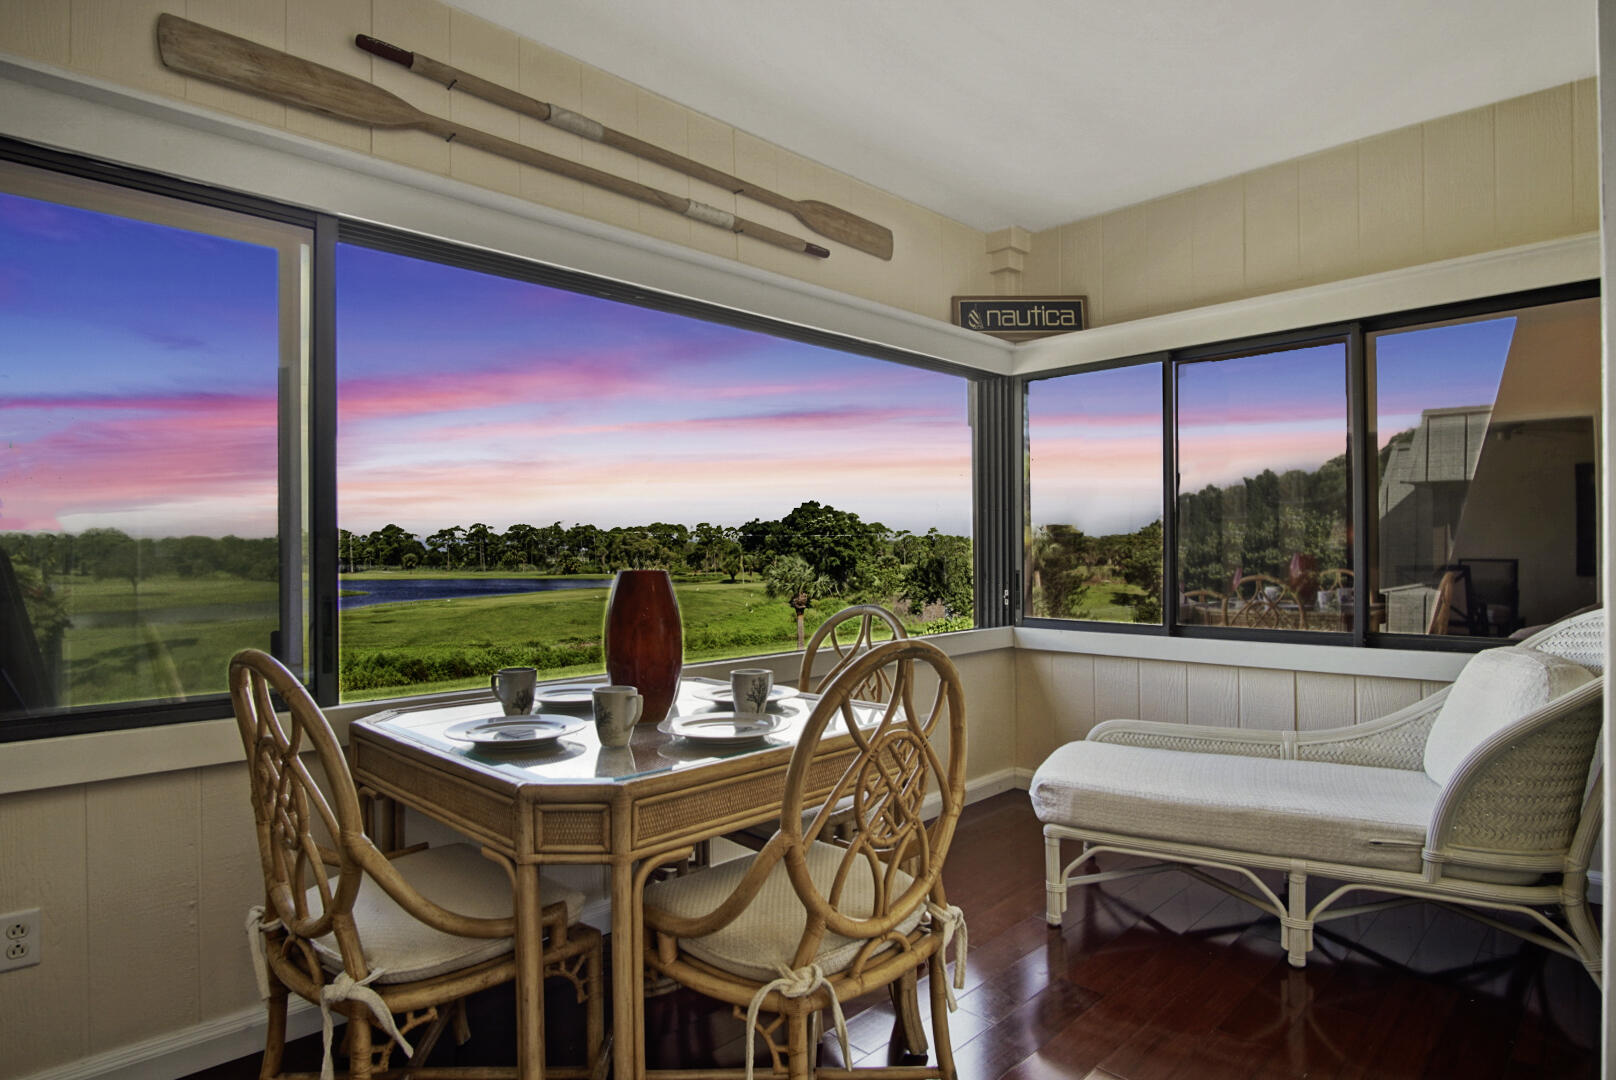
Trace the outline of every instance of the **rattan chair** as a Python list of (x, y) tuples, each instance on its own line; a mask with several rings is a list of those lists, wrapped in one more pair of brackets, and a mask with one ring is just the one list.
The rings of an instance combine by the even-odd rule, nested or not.
[(1232, 595), (1225, 601), (1225, 625), (1269, 629), (1306, 629), (1306, 615), (1297, 593), (1288, 583), (1276, 577), (1262, 574), (1240, 576), (1234, 583)]
[[(941, 874), (963, 803), (966, 733), (961, 680), (949, 659), (930, 642), (906, 639), (878, 645), (842, 669), (808, 718), (787, 772), (780, 830), (757, 854), (645, 887), (643, 896), (648, 970), (746, 1011), (749, 1036), (745, 1075), (752, 1076), (752, 1035), (763, 1034), (776, 1071), (798, 1080), (814, 1076), (819, 1010), (831, 1008), (847, 1055), (839, 1003), (873, 990), (911, 984), (922, 967), (929, 972), (936, 1065), (857, 1069), (875, 1076), (955, 1078), (946, 1016), (953, 1000), (943, 953), (958, 930), (955, 986), (962, 986), (965, 949), (962, 914), (945, 900)], [(851, 703), (874, 672), (895, 664), (894, 691), (877, 725), (860, 729)], [(851, 733), (857, 752), (839, 777), (814, 777), (812, 765), (818, 742), (833, 728)], [(857, 823), (847, 847), (821, 841), (838, 806), (851, 796)], [(937, 815), (928, 827), (923, 817), (931, 789), (941, 798)], [(703, 1070), (675, 1075), (719, 1076), (743, 1070)], [(760, 1011), (776, 1017), (768, 1025), (757, 1022)], [(933, 744), (946, 732), (946, 749)], [(673, 850), (648, 862), (681, 855)]]
[[(876, 646), (875, 630), (884, 626), (892, 640), (905, 639), (907, 633), (898, 617), (880, 605), (866, 604), (845, 608), (829, 618), (818, 627), (806, 645), (799, 674), (798, 688), (805, 691), (817, 692), (827, 686), (843, 671)], [(891, 696), (893, 671), (884, 667), (873, 670), (851, 693), (860, 700), (885, 703)], [(827, 671), (816, 675), (821, 650), (836, 657)], [(843, 628), (855, 620), (858, 624), (856, 635), (850, 640), (842, 640)]]
[[(389, 859), (365, 835), (359, 796), (332, 728), (300, 682), (275, 659), (258, 650), (243, 650), (229, 664), (229, 687), (247, 759), (266, 894), (265, 905), (249, 913), (247, 928), (268, 1013), (268, 1034), (261, 1070), (263, 1080), (295, 1076), (282, 1070), (289, 992), (322, 1006), (326, 1043), (322, 1077), (331, 1077), (331, 1011), (346, 1013), (349, 1077), (514, 1076), (516, 1069), (421, 1067), (451, 1020), (459, 1042), (467, 1038), (463, 999), (471, 993), (514, 980), (512, 867), (498, 855), (463, 844), (407, 850)], [(601, 1076), (604, 1071), (600, 933), (576, 922), (583, 896), (547, 881), (540, 886), (545, 897), (560, 897), (541, 913), (546, 935), (542, 974), (567, 978), (586, 1007), (587, 1062), (581, 1067), (546, 1069), (551, 1076)], [(325, 776), (327, 796), (318, 785), (303, 754), (311, 752)], [(395, 1043), (410, 1058), (405, 1067), (388, 1067)], [(283, 718), (274, 711), (271, 689), (288, 709)], [(407, 1035), (421, 1027), (412, 1047)]]

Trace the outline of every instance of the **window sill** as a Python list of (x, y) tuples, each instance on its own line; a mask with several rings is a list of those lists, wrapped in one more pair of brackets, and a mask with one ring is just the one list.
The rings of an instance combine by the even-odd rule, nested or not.
[[(227, 764), (242, 760), (242, 747), (233, 716), (220, 719), (156, 725), (0, 744), (0, 795)], [(391, 708), (487, 699), (484, 689), (357, 703), (328, 708), (327, 714), (342, 742), (350, 721)], [(778, 680), (794, 683), (799, 673), (801, 653), (791, 652), (686, 665), (685, 671), (692, 675), (720, 676), (739, 665), (770, 667)], [(1008, 628), (956, 632), (928, 638), (952, 658), (1012, 647), (1012, 631)]]

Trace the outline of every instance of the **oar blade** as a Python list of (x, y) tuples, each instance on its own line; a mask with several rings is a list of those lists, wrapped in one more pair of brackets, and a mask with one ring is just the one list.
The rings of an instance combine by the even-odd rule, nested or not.
[(833, 205), (814, 200), (797, 200), (792, 212), (796, 218), (819, 235), (885, 260), (891, 260), (893, 253), (893, 235), (891, 230)]
[(400, 98), (361, 79), (171, 14), (165, 13), (158, 18), (158, 45), (163, 64), (173, 70), (342, 120), (382, 127), (407, 127), (419, 124), (422, 114)]

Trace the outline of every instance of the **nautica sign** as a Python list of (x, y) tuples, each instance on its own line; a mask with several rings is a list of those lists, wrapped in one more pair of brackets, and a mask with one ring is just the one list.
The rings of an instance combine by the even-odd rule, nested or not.
[(1041, 296), (1019, 297), (983, 296), (954, 296), (953, 301), (954, 321), (956, 325), (1013, 341), (1025, 340), (1084, 329), (1086, 296)]

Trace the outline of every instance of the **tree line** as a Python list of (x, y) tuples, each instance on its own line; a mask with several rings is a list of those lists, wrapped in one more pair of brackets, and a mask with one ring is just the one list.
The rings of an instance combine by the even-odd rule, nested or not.
[(470, 572), (519, 571), (562, 575), (609, 574), (619, 569), (661, 569), (679, 573), (720, 573), (733, 582), (746, 572), (761, 575), (773, 595), (812, 600), (833, 596), (846, 599), (905, 600), (914, 608), (941, 603), (950, 614), (963, 615), (972, 611), (973, 565), (970, 539), (932, 529), (923, 534), (894, 530), (816, 501), (807, 501), (777, 520), (757, 519), (732, 527), (703, 522), (693, 526), (663, 522), (606, 529), (588, 523), (537, 525), (518, 523), (499, 531), (483, 522), (446, 526), (423, 536), (391, 523), (366, 534), (339, 529), (339, 561), (342, 571), (433, 569)]
[(276, 538), (211, 537), (198, 535), (158, 538), (135, 538), (116, 528), (92, 528), (76, 534), (61, 532), (0, 532), (0, 545), (13, 562), (29, 565), (48, 577), (86, 576), (103, 579), (124, 579), (137, 587), (140, 581), (159, 576), (198, 577), (219, 574), (251, 580), (276, 581), (279, 574), (279, 544)]
[[(1212, 485), (1178, 495), (1178, 575), (1183, 590), (1207, 589), (1227, 595), (1237, 575), (1263, 574), (1289, 581), (1293, 562), (1314, 572), (1349, 566), (1347, 458), (1343, 453), (1313, 470), (1265, 471), (1226, 485)], [(1109, 601), (1131, 609), (1134, 622), (1161, 622), (1163, 533), (1159, 520), (1130, 533), (1095, 536), (1071, 524), (1042, 524), (1033, 530), (1027, 556), (1036, 614), (1080, 618), (1101, 586), (1135, 586), (1134, 590), (1116, 591)]]

